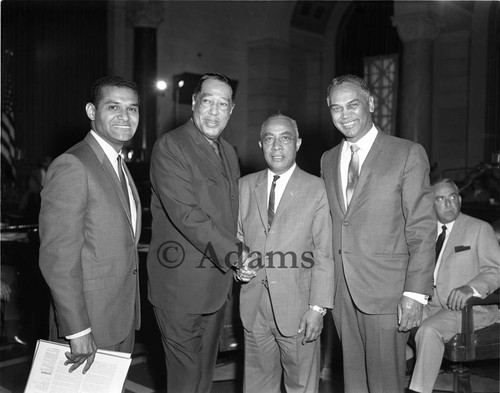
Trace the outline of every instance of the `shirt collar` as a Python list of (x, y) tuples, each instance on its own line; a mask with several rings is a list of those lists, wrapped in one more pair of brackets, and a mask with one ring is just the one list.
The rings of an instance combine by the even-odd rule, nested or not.
[(93, 130), (90, 131), (92, 135), (96, 140), (104, 151), (110, 162), (114, 164), (116, 161), (119, 154), (116, 151), (109, 143)]
[[(294, 163), (291, 168), (290, 168), (284, 173), (280, 175), (280, 183), (283, 184), (287, 183), (296, 167), (296, 163)], [(271, 181), (272, 181), (273, 177), (275, 174), (269, 168), (268, 171), (268, 180)]]
[(345, 140), (346, 143), (344, 143), (343, 148), (345, 150), (350, 150), (350, 146), (355, 143), (360, 149), (361, 150), (366, 153), (370, 150), (378, 134), (378, 130), (372, 122), (372, 126), (368, 132), (361, 138), (356, 142), (354, 143)]
[(438, 219), (437, 221), (438, 235), (440, 234), (442, 230), (442, 226), (445, 225), (447, 229), (447, 233), (450, 233), (453, 227), (456, 220), (453, 221), (446, 224), (441, 223)]

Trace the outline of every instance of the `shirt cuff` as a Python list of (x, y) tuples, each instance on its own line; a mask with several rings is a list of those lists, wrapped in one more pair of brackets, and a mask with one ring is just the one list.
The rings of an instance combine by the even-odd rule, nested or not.
[(473, 297), (481, 297), (481, 294), (473, 287), (469, 285), (472, 288), (473, 292)]
[(91, 333), (91, 329), (90, 327), (86, 329), (85, 330), (71, 335), (65, 336), (65, 338), (69, 340), (71, 339), (75, 339), (81, 337), (90, 333)]
[(421, 294), (412, 292), (405, 292), (407, 291), (403, 292), (403, 295), (415, 300), (424, 305), (426, 305), (428, 302), (428, 298), (430, 298), (426, 295)]

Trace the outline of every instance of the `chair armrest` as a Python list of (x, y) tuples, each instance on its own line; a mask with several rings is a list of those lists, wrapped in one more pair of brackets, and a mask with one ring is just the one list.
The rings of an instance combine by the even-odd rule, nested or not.
[(465, 306), (462, 311), (462, 333), (464, 338), (466, 354), (465, 355), (467, 360), (471, 360), (475, 358), (475, 347), (474, 342), (475, 338), (475, 334), (473, 314), (473, 307), (479, 305), (485, 305), (500, 304), (500, 294), (497, 290), (489, 295), (484, 299), (473, 297), (468, 300)]

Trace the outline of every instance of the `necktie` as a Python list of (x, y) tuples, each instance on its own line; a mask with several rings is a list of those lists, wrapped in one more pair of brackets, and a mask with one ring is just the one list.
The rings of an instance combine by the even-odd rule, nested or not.
[(121, 155), (118, 155), (117, 159), (118, 163), (118, 174), (121, 185), (129, 208), (130, 210), (130, 202), (127, 184), (126, 181), (122, 166), (122, 160)]
[(210, 144), (212, 147), (214, 151), (220, 160), (222, 160), (221, 154), (220, 153), (220, 149), (219, 142), (215, 140), (212, 140)]
[(436, 261), (437, 261), (441, 251), (446, 235), (446, 231), (447, 229), (446, 225), (443, 225), (442, 227), (442, 231), (439, 235), (436, 242)]
[(358, 175), (359, 169), (359, 157), (357, 152), (360, 148), (356, 145), (352, 143), (350, 147), (351, 151), (351, 159), (349, 164), (348, 173), (348, 179), (346, 191), (346, 201), (348, 206), (351, 200), (353, 193), (355, 187), (358, 179), (359, 173)]
[(276, 175), (274, 175), (269, 198), (268, 211), (268, 228), (270, 228), (271, 227), (275, 212), (275, 193), (276, 183), (280, 176)]

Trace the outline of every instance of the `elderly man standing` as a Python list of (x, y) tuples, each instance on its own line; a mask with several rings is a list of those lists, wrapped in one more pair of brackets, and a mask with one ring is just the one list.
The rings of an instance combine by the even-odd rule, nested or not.
[(234, 107), (233, 91), (227, 77), (220, 74), (206, 74), (200, 79), (192, 97), (192, 118), (180, 127), (164, 134), (156, 143), (152, 152), (151, 167), (152, 199), (151, 206), (152, 220), (152, 239), (147, 261), (149, 281), (149, 298), (154, 307), (157, 322), (162, 336), (167, 370), (167, 391), (175, 393), (210, 393), (226, 303), (232, 287), (233, 273), (237, 265), (244, 261), (247, 250), (236, 237), (238, 210), (238, 181), (240, 174), (236, 152), (230, 144), (220, 137), (229, 120)]
[(333, 268), (331, 222), (325, 187), (322, 180), (301, 170), (294, 161), (301, 144), (296, 122), (287, 116), (273, 115), (262, 124), (260, 145), (269, 169), (246, 176), (240, 180), (240, 211), (237, 236), (250, 247), (252, 263), (248, 267), (256, 272), (256, 277), (243, 269), (238, 276), (240, 280), (249, 282), (242, 284), (240, 299), (240, 312), (244, 328), (245, 354), (244, 392), (280, 393), (282, 379), (286, 392), (317, 392), (319, 383), (320, 349), (319, 338), (326, 309), (332, 307), (333, 295)]
[[(437, 225), (439, 233), (436, 243), (436, 265), (434, 271), (434, 294), (424, 309), (424, 320), (415, 336), (417, 358), (410, 385), (411, 392), (432, 393), (435, 382), (438, 375), (444, 351), (445, 343), (461, 331), (462, 312), (467, 300), (474, 296), (484, 298), (500, 286), (500, 248), (492, 226), (483, 221), (461, 213), (461, 196), (455, 183), (449, 179), (440, 179), (433, 186), (435, 198), (434, 209), (437, 215)], [(498, 321), (499, 317), (498, 306), (475, 306), (474, 315), (474, 322), (476, 330)]]
[(372, 115), (375, 109), (373, 96), (363, 79), (353, 75), (345, 75), (334, 79), (328, 90), (327, 101), (335, 127), (343, 134), (345, 140), (324, 154), (321, 161), (322, 175), (325, 181), (333, 222), (333, 243), (335, 263), (335, 293), (333, 315), (342, 344), (343, 353), (345, 393), (401, 393), (404, 389), (406, 344), (409, 330), (420, 324), (426, 296), (432, 295), (432, 271), (434, 262), (435, 216), (432, 209), (433, 197), (429, 182), (429, 166), (425, 150), (417, 143), (387, 135), (373, 124)]

